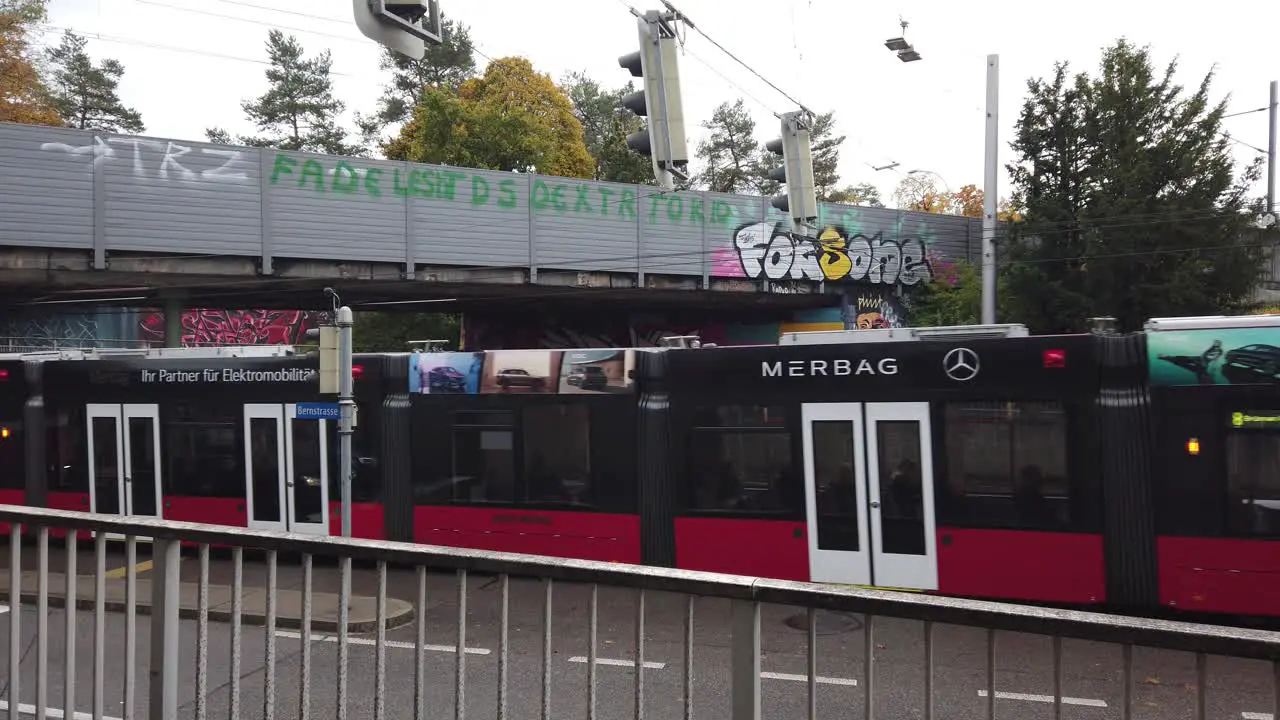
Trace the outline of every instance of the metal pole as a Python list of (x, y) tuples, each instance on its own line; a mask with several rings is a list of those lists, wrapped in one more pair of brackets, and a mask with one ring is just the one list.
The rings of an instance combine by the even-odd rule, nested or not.
[(341, 529), (342, 537), (349, 538), (352, 532), (352, 492), (351, 488), (352, 472), (352, 439), (355, 423), (355, 402), (353, 396), (353, 372), (352, 329), (354, 322), (353, 312), (350, 307), (344, 306), (337, 310), (336, 323), (339, 330), (338, 366), (339, 376), (339, 399), (340, 415), (338, 431), (340, 444)]
[(998, 55), (992, 54), (987, 56), (985, 168), (984, 179), (984, 209), (982, 243), (982, 264), (981, 323), (988, 325), (996, 323), (996, 278), (995, 243), (998, 190), (998, 84), (999, 66)]
[(662, 164), (658, 157), (672, 158), (672, 148), (670, 143), (668, 106), (666, 92), (660, 22), (662, 15), (659, 11), (647, 11), (645, 20), (649, 29), (649, 41), (653, 47), (653, 55), (657, 65), (656, 71), (658, 79), (658, 109), (662, 118), (661, 122), (650, 122), (651, 153), (654, 158), (654, 166), (657, 180), (660, 187), (667, 191), (675, 190), (674, 177)]
[(1277, 131), (1277, 107), (1280, 102), (1278, 98), (1278, 86), (1280, 82), (1274, 80), (1270, 83), (1269, 128), (1268, 159), (1267, 171), (1268, 177), (1267, 212), (1274, 213), (1278, 210), (1276, 196), (1276, 177)]

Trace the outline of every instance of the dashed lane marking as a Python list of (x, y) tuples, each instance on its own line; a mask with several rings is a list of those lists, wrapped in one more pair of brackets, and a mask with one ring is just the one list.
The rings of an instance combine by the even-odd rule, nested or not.
[(1241, 714), (1242, 720), (1273, 720), (1273, 714), (1269, 713), (1242, 712)]
[[(808, 675), (768, 672), (761, 672), (761, 678), (802, 682), (808, 682)], [(820, 684), (825, 684), (847, 686), (857, 686), (857, 680), (848, 678), (838, 678), (818, 676), (815, 681)]]
[[(36, 708), (33, 704), (20, 703), (16, 706), (20, 715), (37, 715)], [(65, 714), (62, 708), (48, 707), (45, 712), (46, 717), (51, 718), (64, 718)], [(93, 714), (88, 712), (76, 711), (72, 713), (73, 720), (93, 720)], [(0, 711), (8, 711), (10, 706), (7, 701), (0, 700)], [(120, 720), (122, 719), (110, 716), (104, 716), (102, 720)]]
[[(635, 660), (626, 660), (597, 657), (595, 663), (599, 665), (626, 667), (635, 668)], [(643, 666), (647, 669), (662, 669), (666, 667), (666, 663), (645, 661)], [(573, 656), (568, 659), (568, 662), (586, 664), (589, 658), (583, 656)]]
[[(1054, 696), (996, 691), (996, 699), (1017, 700), (1045, 703), (1054, 703)], [(1061, 700), (1063, 705), (1073, 705), (1104, 708), (1109, 707), (1105, 701), (1098, 699), (1076, 698), (1063, 696)], [(978, 690), (978, 697), (987, 697), (987, 690)]]
[[(443, 645), (425, 644), (422, 649), (429, 651), (438, 652), (457, 653), (456, 645)], [(416, 650), (416, 644), (402, 641), (385, 640), (386, 647), (390, 648)], [(364, 637), (348, 637), (348, 644), (367, 646), (376, 646), (376, 640)], [(337, 636), (325, 634), (313, 634), (311, 638), (312, 642), (321, 642), (338, 643)], [(277, 637), (301, 640), (301, 633), (288, 631), (275, 631)], [(483, 648), (466, 647), (466, 653), (473, 655), (489, 655), (491, 650)]]

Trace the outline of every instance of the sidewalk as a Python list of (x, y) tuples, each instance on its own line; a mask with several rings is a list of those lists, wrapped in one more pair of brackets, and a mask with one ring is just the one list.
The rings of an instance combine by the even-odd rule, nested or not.
[[(302, 622), (302, 592), (278, 587), (276, 593), (276, 628), (300, 630)], [(312, 591), (312, 630), (322, 632), (337, 632), (339, 600), (338, 594)], [(350, 599), (347, 628), (350, 633), (367, 633), (377, 630), (376, 597), (352, 595)], [(265, 625), (267, 593), (263, 587), (246, 587), (242, 591), (241, 622), (250, 625)], [(209, 620), (229, 623), (232, 617), (232, 588), (227, 585), (209, 584), (208, 589)], [(389, 629), (408, 624), (413, 620), (413, 605), (401, 600), (387, 597), (385, 625)], [(108, 577), (105, 581), (105, 608), (114, 612), (124, 612), (126, 604), (126, 579)], [(189, 619), (198, 618), (199, 585), (193, 582), (181, 582), (179, 589), (180, 616)], [(81, 610), (92, 610), (95, 606), (95, 578), (91, 575), (77, 575), (76, 604)], [(64, 573), (49, 572), (48, 577), (48, 599), (51, 607), (64, 607), (66, 603), (66, 583)], [(136, 577), (136, 606), (140, 614), (150, 614), (152, 582), (148, 577)], [(22, 603), (34, 605), (38, 600), (37, 592), (38, 572), (25, 570), (22, 575)], [(0, 575), (0, 597), (10, 600), (9, 574), (6, 569)]]

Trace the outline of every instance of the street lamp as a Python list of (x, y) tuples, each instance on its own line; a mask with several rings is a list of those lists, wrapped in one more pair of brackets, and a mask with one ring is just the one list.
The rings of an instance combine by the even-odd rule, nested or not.
[(904, 63), (920, 60), (922, 56), (905, 40), (905, 32), (909, 22), (900, 19), (900, 24), (903, 33), (903, 37), (891, 38), (885, 42), (886, 47), (892, 51), (896, 52), (899, 59)]

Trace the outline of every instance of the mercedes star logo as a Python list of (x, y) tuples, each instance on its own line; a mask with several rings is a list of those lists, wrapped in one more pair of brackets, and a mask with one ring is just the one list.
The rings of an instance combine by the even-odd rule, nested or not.
[(971, 380), (979, 374), (980, 363), (977, 353), (970, 349), (961, 347), (953, 349), (946, 354), (943, 360), (943, 369), (947, 376), (953, 380), (963, 382)]

